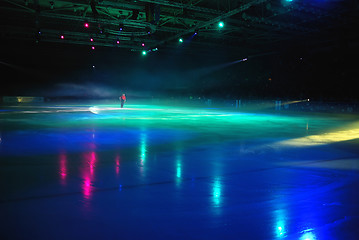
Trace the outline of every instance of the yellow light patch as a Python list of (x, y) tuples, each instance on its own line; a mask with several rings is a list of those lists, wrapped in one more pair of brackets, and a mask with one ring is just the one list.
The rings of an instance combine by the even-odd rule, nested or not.
[(288, 140), (280, 142), (281, 145), (292, 146), (312, 146), (328, 144), (338, 142), (347, 141), (359, 138), (359, 127), (355, 128), (333, 132), (325, 133), (317, 135), (313, 135), (305, 137)]

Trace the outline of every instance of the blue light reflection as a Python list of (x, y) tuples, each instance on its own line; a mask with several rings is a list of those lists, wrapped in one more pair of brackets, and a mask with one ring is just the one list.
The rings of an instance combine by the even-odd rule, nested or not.
[(146, 162), (147, 146), (147, 132), (143, 131), (145, 132), (141, 132), (140, 137), (140, 154), (139, 158), (140, 160), (139, 164), (140, 170), (141, 175), (144, 176), (145, 172), (144, 167)]
[(316, 235), (312, 232), (308, 232), (306, 230), (300, 238), (300, 240), (317, 240), (317, 239)]
[(221, 182), (219, 177), (216, 177), (214, 181), (213, 188), (213, 199), (214, 205), (215, 207), (219, 207), (221, 203), (222, 186)]
[(285, 209), (279, 209), (275, 211), (274, 210), (276, 222), (275, 227), (275, 236), (278, 238), (285, 238), (287, 235), (287, 221), (286, 223), (287, 216), (286, 216), (287, 214)]

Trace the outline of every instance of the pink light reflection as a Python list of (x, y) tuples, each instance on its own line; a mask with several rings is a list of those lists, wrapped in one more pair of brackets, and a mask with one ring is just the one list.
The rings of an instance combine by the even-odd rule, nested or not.
[(92, 176), (94, 172), (94, 169), (96, 161), (96, 157), (95, 152), (91, 152), (90, 161), (89, 159), (90, 172)]
[(82, 170), (81, 172), (83, 180), (82, 185), (82, 189), (84, 197), (87, 200), (91, 198), (91, 195), (93, 187), (94, 176), (96, 165), (97, 160), (96, 153), (94, 152), (84, 153), (84, 160)]
[(91, 185), (91, 181), (90, 177), (85, 177), (82, 188), (83, 190), (84, 198), (86, 199), (90, 199), (91, 195), (92, 188)]
[(116, 165), (115, 166), (116, 174), (118, 177), (120, 170), (120, 157), (121, 156), (117, 155), (115, 161)]
[(65, 153), (61, 153), (59, 157), (59, 174), (61, 179), (61, 183), (64, 184), (65, 184), (65, 182), (67, 175), (67, 157)]

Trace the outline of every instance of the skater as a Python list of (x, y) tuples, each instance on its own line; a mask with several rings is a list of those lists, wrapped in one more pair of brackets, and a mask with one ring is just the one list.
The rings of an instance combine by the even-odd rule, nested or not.
[(121, 98), (120, 96), (119, 98), (121, 102), (121, 108), (123, 108), (125, 101), (126, 103), (126, 98), (125, 94), (122, 94)]

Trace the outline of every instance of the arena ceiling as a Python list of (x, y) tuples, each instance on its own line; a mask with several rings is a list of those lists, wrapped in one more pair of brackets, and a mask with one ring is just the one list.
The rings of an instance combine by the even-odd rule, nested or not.
[[(352, 0), (205, 0), (114, 0), (110, 1), (100, 0), (81, 0), (77, 1), (65, 0), (2, 0), (0, 7), (1, 30), (0, 35), (2, 39), (19, 41), (50, 42), (78, 45), (86, 45), (90, 47), (106, 47), (127, 48), (133, 51), (149, 51), (155, 49), (174, 49), (180, 44), (179, 37), (184, 39), (183, 45), (191, 41), (190, 52), (195, 48), (204, 51), (210, 51), (214, 49), (229, 49), (254, 53), (267, 52), (297, 43), (313, 48), (332, 46), (334, 44), (356, 44), (358, 39), (358, 0)], [(218, 25), (222, 20), (225, 25), (222, 29)], [(84, 27), (87, 22), (89, 27)], [(197, 30), (198, 34), (194, 35)]]

